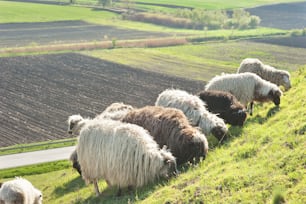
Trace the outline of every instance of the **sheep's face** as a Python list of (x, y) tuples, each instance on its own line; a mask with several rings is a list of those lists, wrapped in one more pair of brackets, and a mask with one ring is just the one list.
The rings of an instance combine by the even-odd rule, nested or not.
[(35, 191), (35, 195), (36, 195), (35, 199), (34, 204), (42, 204), (42, 201), (43, 199), (41, 191), (37, 190), (36, 188)]
[(78, 115), (73, 115), (69, 117), (68, 120), (68, 133), (71, 134), (78, 134), (78, 123), (82, 121), (83, 120), (82, 116)]
[(231, 109), (230, 113), (227, 115), (226, 122), (234, 126), (243, 126), (244, 123), (247, 117), (247, 113), (245, 109)]
[(277, 107), (280, 103), (280, 98), (282, 94), (283, 93), (279, 90), (272, 90), (269, 92), (269, 96), (270, 98)]
[(224, 125), (218, 125), (216, 126), (211, 129), (211, 133), (220, 141), (226, 138), (227, 129), (222, 126)]
[(164, 164), (160, 171), (160, 176), (163, 178), (168, 179), (172, 177), (177, 175), (178, 173), (177, 167), (176, 165), (176, 161), (174, 160), (169, 159), (165, 159), (164, 162)]
[[(198, 163), (201, 159), (205, 159), (208, 152), (208, 142), (207, 144), (206, 138), (204, 138), (205, 140), (204, 140), (200, 137), (194, 137), (190, 143), (189, 144), (189, 148), (190, 154), (192, 151), (192, 158), (188, 159), (193, 163)], [(205, 137), (204, 135), (202, 136)], [(200, 132), (199, 134), (201, 134)]]
[(162, 168), (161, 168), (159, 173), (160, 177), (168, 179), (171, 177), (176, 176), (178, 173), (177, 167), (176, 160), (168, 150), (167, 151), (165, 145), (164, 147), (161, 151), (161, 152), (163, 159), (163, 163)]
[(287, 74), (283, 74), (282, 78), (281, 83), (284, 87), (286, 91), (290, 89), (291, 87), (290, 76)]

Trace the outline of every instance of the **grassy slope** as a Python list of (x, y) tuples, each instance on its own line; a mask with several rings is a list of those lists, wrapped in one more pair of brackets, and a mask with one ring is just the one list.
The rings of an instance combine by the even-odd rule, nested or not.
[(233, 136), (228, 143), (212, 151), (206, 160), (197, 167), (181, 175), (179, 179), (173, 181), (168, 185), (159, 189), (148, 197), (144, 203), (157, 203), (160, 201), (173, 201), (177, 202), (202, 201), (206, 203), (270, 203), (273, 197), (273, 193), (280, 191), (281, 193), (289, 203), (306, 203), (306, 150), (305, 152), (306, 141), (305, 135), (306, 129), (306, 124), (305, 120), (306, 116), (306, 66), (304, 69), (294, 73), (293, 87), (290, 91), (285, 93), (281, 103), (280, 109), (275, 108), (270, 104), (261, 107), (257, 106), (256, 115), (247, 119), (247, 123), (243, 129), (231, 129)]
[(201, 80), (208, 80), (212, 77), (222, 72), (235, 72), (242, 59), (249, 57), (259, 58), (265, 63), (270, 64), (276, 67), (292, 71), (296, 69), (300, 64), (305, 64), (306, 54), (305, 49), (301, 49), (272, 45), (259, 43), (243, 42), (236, 42), (218, 43), (215, 42), (203, 44), (158, 48), (128, 48), (108, 50), (102, 50), (83, 52), (86, 54), (115, 62), (124, 64), (143, 69), (152, 70), (158, 72), (184, 77)]
[(271, 104), (266, 104), (262, 106), (257, 105), (253, 117), (249, 117), (246, 124), (243, 128), (230, 128), (231, 137), (229, 141), (220, 146), (211, 147), (208, 157), (197, 166), (187, 168), (177, 178), (167, 182), (162, 182), (142, 188), (133, 194), (126, 194), (118, 199), (114, 197), (116, 190), (112, 188), (107, 188), (104, 181), (99, 182), (103, 195), (99, 198), (94, 197), (93, 185), (86, 186), (82, 180), (74, 170), (70, 169), (29, 176), (24, 176), (36, 186), (43, 191), (45, 203), (126, 203), (130, 202), (141, 203), (164, 203), (168, 201), (172, 203), (198, 203), (202, 201), (206, 203), (271, 203), (274, 196), (278, 191), (289, 203), (306, 203), (306, 154), (305, 150), (306, 142), (306, 125), (305, 121), (306, 113), (306, 65), (304, 68), (292, 74), (293, 88), (284, 94), (279, 110)]

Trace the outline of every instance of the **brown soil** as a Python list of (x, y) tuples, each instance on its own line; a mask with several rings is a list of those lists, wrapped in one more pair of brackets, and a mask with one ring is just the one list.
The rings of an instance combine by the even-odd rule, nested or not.
[(86, 56), (78, 54), (68, 53), (70, 54), (61, 54), (15, 57), (0, 58), (0, 131), (0, 147), (18, 144), (65, 138), (70, 137), (66, 133), (67, 126), (66, 121), (69, 115), (76, 114), (80, 114), (86, 117), (93, 117), (101, 112), (110, 104), (114, 102), (123, 102), (138, 107), (149, 105), (153, 105), (159, 93), (167, 88), (180, 88), (194, 93), (200, 90), (204, 87), (204, 83), (199, 81), (194, 81), (136, 69)]

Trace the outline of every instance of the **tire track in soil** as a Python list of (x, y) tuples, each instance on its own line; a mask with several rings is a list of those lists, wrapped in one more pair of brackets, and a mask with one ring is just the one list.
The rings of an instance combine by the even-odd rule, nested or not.
[(153, 105), (159, 93), (167, 88), (180, 88), (194, 93), (204, 88), (204, 82), (189, 80), (137, 69), (122, 65), (79, 54), (69, 53), (67, 54), (59, 54), (13, 57), (8, 57), (0, 58), (0, 147), (17, 144), (34, 142), (66, 138), (70, 136), (65, 133), (67, 128), (66, 121), (69, 115), (76, 114), (80, 114), (86, 117), (93, 117), (101, 112), (110, 104), (114, 102), (123, 102), (138, 107), (146, 105)]

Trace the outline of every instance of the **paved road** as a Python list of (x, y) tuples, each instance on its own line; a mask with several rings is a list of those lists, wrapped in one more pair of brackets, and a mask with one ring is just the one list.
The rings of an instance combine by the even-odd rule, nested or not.
[(0, 169), (3, 169), (16, 167), (29, 165), (48, 162), (57, 161), (62, 160), (69, 159), (71, 152), (75, 149), (75, 145), (70, 147), (58, 148), (54, 149), (46, 150), (31, 152), (16, 154), (0, 156)]

